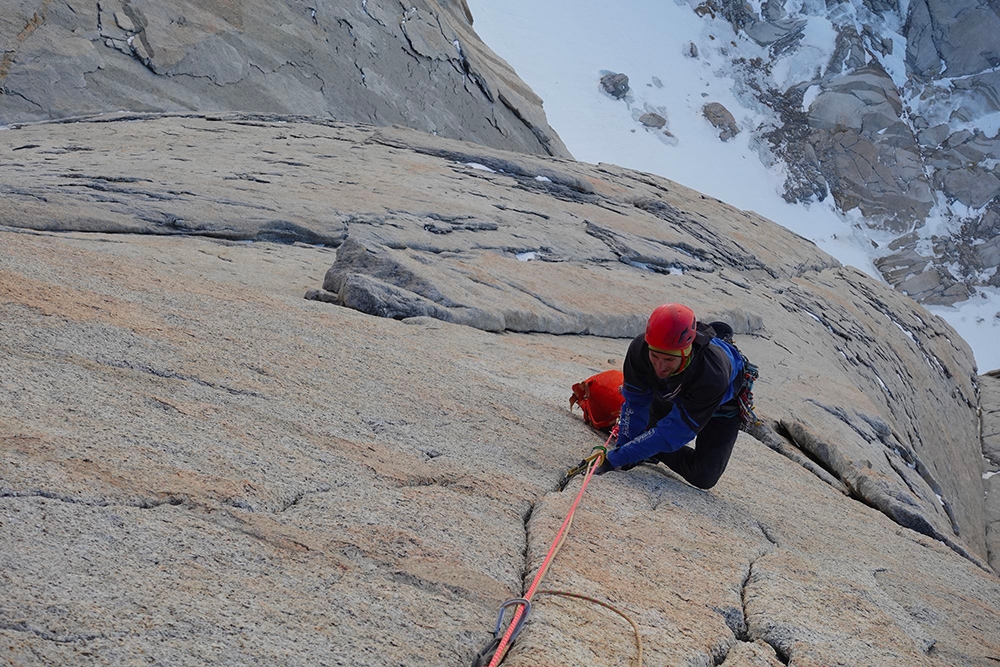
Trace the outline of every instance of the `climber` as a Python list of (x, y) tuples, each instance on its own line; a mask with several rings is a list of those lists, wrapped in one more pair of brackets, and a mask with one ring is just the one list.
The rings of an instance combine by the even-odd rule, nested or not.
[[(617, 447), (608, 452), (606, 459), (595, 472), (601, 474), (613, 470), (627, 470), (643, 462), (664, 464), (694, 486), (704, 489), (713, 487), (726, 469), (741, 425), (739, 396), (744, 380), (744, 358), (732, 343), (732, 327), (719, 321), (708, 325), (697, 322), (693, 310), (681, 304), (665, 304), (656, 308), (648, 319), (646, 330), (631, 342), (624, 360), (622, 394), (624, 398), (618, 426)], [(694, 447), (685, 447), (693, 439)]]

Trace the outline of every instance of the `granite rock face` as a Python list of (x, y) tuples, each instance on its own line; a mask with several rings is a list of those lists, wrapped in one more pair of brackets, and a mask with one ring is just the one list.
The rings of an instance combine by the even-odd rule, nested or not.
[[(647, 664), (785, 664), (986, 665), (1000, 656), (1000, 580), (990, 568), (979, 421), (980, 391), (970, 352), (949, 326), (897, 292), (837, 262), (786, 229), (660, 178), (609, 166), (499, 151), (406, 130), (272, 117), (126, 116), (87, 122), (25, 126), (0, 133), (0, 295), (0, 443), (1, 572), (0, 635), (14, 663), (124, 662), (140, 654), (162, 663), (466, 664), (490, 636), (500, 602), (523, 594), (582, 481), (558, 489), (563, 472), (604, 439), (566, 409), (572, 383), (616, 365), (653, 306), (669, 299), (687, 302), (704, 318), (732, 322), (739, 347), (763, 369), (755, 392), (762, 426), (740, 437), (727, 475), (709, 492), (692, 489), (659, 465), (595, 478), (543, 588), (599, 598), (624, 611), (639, 627)], [(575, 598), (542, 593), (506, 664), (635, 664), (631, 627), (606, 609)]]
[(368, 0), (356, 2), (175, 2), (152, 0), (37, 2), (5, 0), (0, 5), (0, 43), (3, 47), (0, 77), (0, 125), (116, 111), (241, 111), (303, 115), (384, 126), (395, 124), (511, 150), (565, 156), (570, 155), (556, 133), (548, 126), (539, 98), (476, 36), (465, 0)]

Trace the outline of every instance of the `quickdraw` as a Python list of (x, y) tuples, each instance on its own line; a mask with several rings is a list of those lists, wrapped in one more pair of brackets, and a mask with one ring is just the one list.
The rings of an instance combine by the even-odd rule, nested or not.
[(571, 479), (577, 475), (586, 471), (592, 462), (600, 458), (595, 465), (599, 466), (607, 456), (608, 448), (609, 443), (617, 441), (618, 431), (618, 424), (615, 423), (605, 444), (593, 447), (591, 454), (575, 466), (569, 469), (558, 485), (560, 491), (564, 489)]

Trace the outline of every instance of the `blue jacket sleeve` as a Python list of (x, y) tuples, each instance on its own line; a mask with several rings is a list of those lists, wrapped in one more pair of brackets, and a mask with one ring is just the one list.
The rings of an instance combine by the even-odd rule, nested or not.
[(652, 428), (629, 440), (621, 440), (625, 444), (608, 453), (607, 460), (615, 468), (640, 462), (656, 454), (676, 451), (696, 437), (697, 433), (690, 426), (690, 418), (685, 418), (683, 406), (676, 402), (671, 411)]
[(625, 400), (622, 406), (618, 424), (619, 428), (617, 442), (622, 443), (627, 443), (644, 430), (648, 424), (650, 408), (653, 398), (652, 392), (644, 392), (628, 385), (622, 385), (622, 394)]

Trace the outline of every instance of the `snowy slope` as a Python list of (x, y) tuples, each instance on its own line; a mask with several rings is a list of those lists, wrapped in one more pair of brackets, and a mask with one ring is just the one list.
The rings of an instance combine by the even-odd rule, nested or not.
[[(719, 141), (718, 132), (700, 113), (705, 102), (719, 102), (732, 112), (741, 130), (776, 124), (773, 112), (752, 100), (731, 68), (734, 54), (750, 58), (764, 50), (721, 19), (709, 20), (698, 17), (689, 5), (663, 0), (632, 0), (626, 4), (592, 0), (534, 2), (469, 0), (478, 35), (509, 63), (543, 100), (548, 120), (577, 159), (591, 163), (606, 162), (658, 174), (744, 209), (752, 210), (809, 239), (841, 261), (882, 279), (872, 261), (892, 238), (865, 226), (859, 218), (836, 211), (831, 198), (809, 204), (788, 204), (780, 195), (784, 181), (783, 165), (771, 159), (768, 151), (745, 130), (728, 142)], [(931, 307), (971, 344), (981, 371), (1000, 367), (1000, 348), (992, 342), (1000, 332), (1000, 292), (985, 290), (957, 307)], [(833, 50), (835, 33), (828, 19), (811, 19), (799, 49), (776, 63), (771, 77), (792, 82), (810, 68), (822, 69)], [(631, 91), (625, 100), (615, 100), (599, 88), (600, 77), (610, 71), (628, 74)], [(666, 118), (670, 136), (639, 124), (639, 115), (652, 111)], [(896, 77), (902, 69), (900, 56), (882, 63)], [(889, 24), (885, 32), (895, 41), (900, 39)], [(691, 42), (697, 47), (697, 57), (691, 57)], [(893, 51), (899, 55), (905, 50), (901, 44)]]

